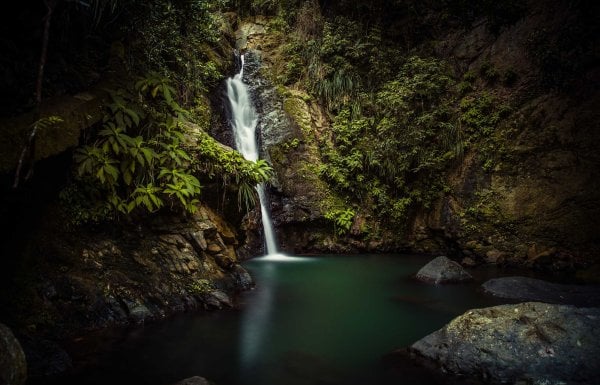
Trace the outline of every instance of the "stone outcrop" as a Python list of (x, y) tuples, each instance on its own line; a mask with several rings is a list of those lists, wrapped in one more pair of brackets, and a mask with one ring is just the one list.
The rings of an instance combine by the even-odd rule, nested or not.
[(43, 240), (45, 258), (36, 289), (38, 294), (43, 300), (45, 311), (52, 315), (53, 322), (69, 329), (86, 329), (90, 330), (130, 323), (138, 324), (150, 320), (163, 318), (172, 313), (197, 308), (231, 306), (231, 294), (251, 287), (252, 282), (247, 272), (238, 264), (235, 251), (236, 241), (233, 230), (222, 223), (217, 227), (217, 215), (207, 207), (202, 207), (190, 218), (174, 216), (160, 216), (131, 228), (125, 225), (118, 234), (101, 232), (76, 234), (76, 239), (68, 232), (62, 233), (50, 240)]
[(482, 286), (485, 292), (497, 297), (522, 301), (535, 301), (560, 304), (566, 304), (578, 306), (600, 306), (600, 286), (596, 285), (583, 285), (561, 284), (553, 283), (537, 279), (526, 277), (515, 276), (513, 277), (506, 277), (496, 278), (486, 281)]
[(472, 280), (474, 278), (459, 264), (444, 256), (439, 256), (428, 263), (417, 272), (416, 278), (424, 282), (438, 284), (463, 282)]
[(24, 352), (19, 342), (8, 327), (0, 323), (0, 384), (11, 385), (24, 385), (27, 378), (27, 365)]
[(480, 309), (471, 310), (453, 320), (443, 328), (414, 343), (409, 349), (414, 357), (432, 362), (448, 373), (480, 378), (488, 382), (510, 383), (563, 384), (595, 384), (600, 374), (600, 362), (597, 358), (600, 354), (600, 330), (597, 325), (600, 318), (600, 308), (578, 308), (571, 306), (529, 302), (513, 305), (504, 305)]
[[(36, 136), (34, 155), (36, 161), (48, 158), (78, 146), (82, 130), (100, 121), (103, 116), (103, 106), (109, 95), (101, 88), (107, 85), (103, 85), (75, 95), (60, 96), (46, 100), (41, 107), (41, 116), (46, 117), (53, 116), (60, 117), (62, 121), (47, 126), (39, 130)], [(20, 116), (1, 120), (0, 125), (0, 174), (8, 172), (16, 168), (21, 151), (25, 146), (33, 125), (36, 119), (35, 111)]]
[(31, 271), (29, 279), (23, 283), (26, 287), (14, 287), (15, 292), (22, 298), (13, 305), (24, 302), (36, 305), (7, 311), (15, 318), (10, 322), (18, 325), (27, 342), (25, 347), (30, 361), (30, 377), (41, 378), (69, 369), (70, 360), (67, 354), (54, 342), (65, 340), (97, 330), (118, 326), (135, 325), (162, 319), (176, 313), (204, 309), (209, 310), (235, 306), (235, 293), (252, 288), (253, 283), (249, 273), (239, 264), (235, 250), (237, 239), (235, 232), (217, 214), (207, 207), (202, 205), (194, 215), (163, 214), (146, 218), (143, 222), (115, 225), (111, 228), (78, 228), (77, 232), (72, 232), (60, 225), (60, 214), (48, 215), (40, 226), (38, 235), (30, 241), (35, 254), (28, 257)]

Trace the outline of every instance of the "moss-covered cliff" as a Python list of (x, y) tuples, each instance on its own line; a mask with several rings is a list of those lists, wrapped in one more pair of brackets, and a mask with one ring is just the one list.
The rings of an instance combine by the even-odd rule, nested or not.
[(598, 160), (595, 150), (598, 144), (597, 27), (589, 17), (597, 7), (585, 2), (555, 2), (551, 6), (534, 0), (525, 4), (508, 3), (484, 9), (468, 9), (456, 2), (443, 6), (398, 2), (386, 8), (374, 1), (361, 14), (343, 2), (326, 3), (307, 2), (297, 7), (295, 17), (281, 10), (270, 18), (251, 18), (239, 27), (239, 47), (258, 57), (263, 69), (255, 73), (262, 85), (256, 92), (258, 103), (265, 98), (289, 119), (288, 124), (264, 124), (263, 135), (279, 130), (279, 139), (264, 143), (278, 178), (272, 193), (272, 211), (283, 248), (298, 252), (379, 250), (408, 250), (430, 252), (452, 252), (472, 263), (487, 262), (572, 270), (598, 262)]

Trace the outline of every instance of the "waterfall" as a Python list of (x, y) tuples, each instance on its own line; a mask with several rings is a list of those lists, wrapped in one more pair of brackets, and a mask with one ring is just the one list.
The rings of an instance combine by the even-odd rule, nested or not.
[[(256, 128), (258, 120), (257, 114), (253, 106), (246, 86), (243, 82), (244, 60), (244, 55), (241, 55), (241, 71), (232, 78), (228, 78), (226, 82), (227, 88), (227, 94), (231, 107), (231, 123), (235, 139), (235, 144), (238, 150), (247, 160), (256, 161), (259, 155), (258, 146), (256, 138)], [(266, 251), (269, 256), (277, 253), (277, 249), (275, 235), (272, 223), (267, 206), (267, 201), (264, 184), (259, 184), (256, 188), (258, 192), (261, 210), (261, 214), (266, 245)]]

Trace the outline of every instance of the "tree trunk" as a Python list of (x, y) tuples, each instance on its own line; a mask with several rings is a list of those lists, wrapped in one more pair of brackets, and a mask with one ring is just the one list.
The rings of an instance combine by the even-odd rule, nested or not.
[(52, 15), (58, 0), (44, 0), (47, 10), (46, 16), (44, 18), (44, 28), (42, 40), (42, 45), (35, 91), (35, 98), (36, 120), (29, 136), (28, 141), (22, 151), (17, 166), (13, 188), (18, 188), (21, 171), (26, 157), (31, 163), (26, 179), (30, 178), (33, 172), (33, 168), (35, 143), (35, 138), (38, 128), (38, 122), (41, 116), (41, 110), (42, 94), (44, 73), (47, 57), (48, 45), (51, 21)]

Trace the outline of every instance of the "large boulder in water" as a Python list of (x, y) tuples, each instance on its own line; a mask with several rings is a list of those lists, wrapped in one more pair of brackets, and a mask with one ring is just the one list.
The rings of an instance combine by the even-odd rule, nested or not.
[(486, 281), (482, 286), (485, 292), (497, 297), (517, 300), (522, 301), (534, 301), (563, 304), (568, 304), (578, 306), (600, 306), (600, 285), (576, 285), (558, 284), (527, 277), (514, 276), (497, 278)]
[(514, 383), (521, 381), (538, 384), (596, 384), (600, 374), (600, 327), (600, 308), (578, 308), (574, 306), (527, 302), (522, 304), (507, 305), (471, 310), (453, 320), (443, 328), (414, 343), (409, 350), (414, 357), (421, 357), (438, 364), (443, 370), (455, 374), (481, 378), (489, 382)]
[(24, 384), (27, 378), (27, 368), (25, 356), (20, 344), (8, 327), (0, 323), (0, 384), (13, 385), (20, 385)]
[(439, 256), (420, 269), (416, 275), (416, 278), (425, 282), (438, 284), (441, 283), (450, 283), (468, 281), (473, 279), (471, 275), (460, 265), (444, 256)]

